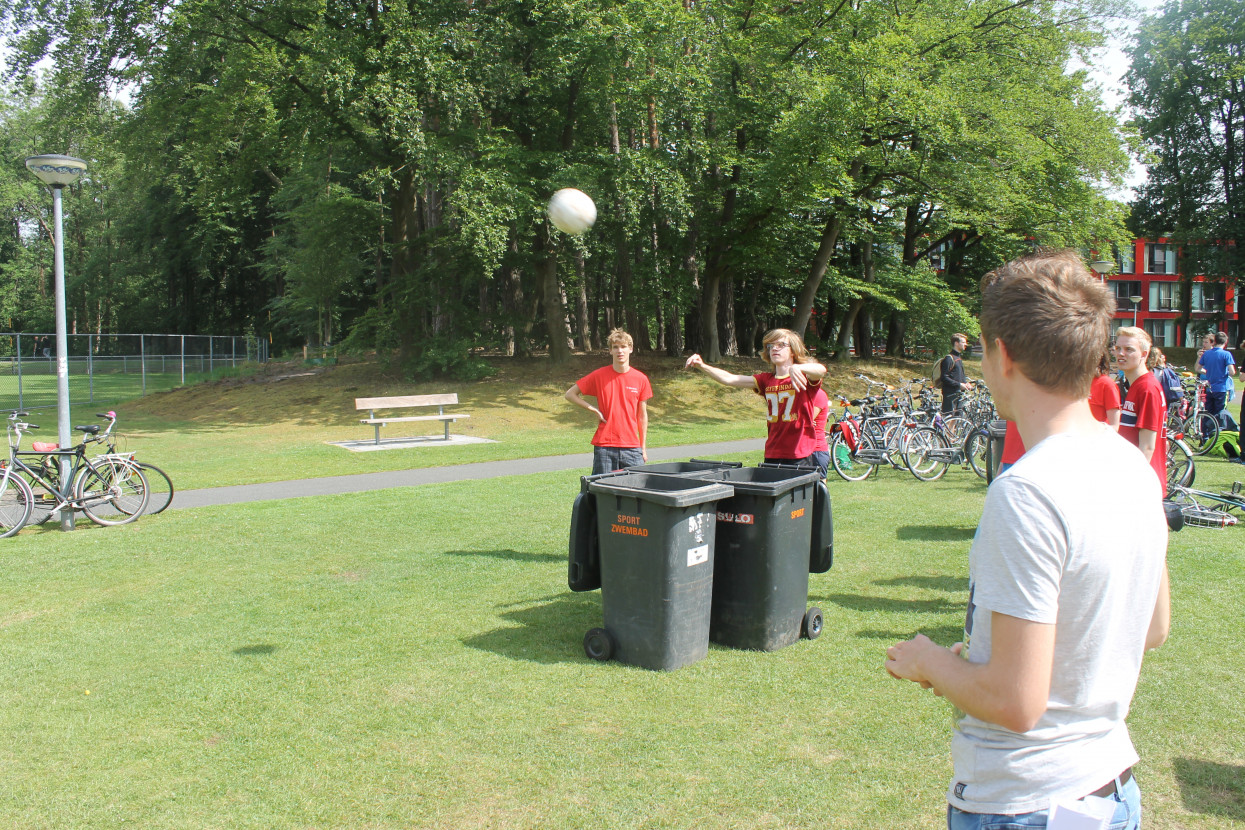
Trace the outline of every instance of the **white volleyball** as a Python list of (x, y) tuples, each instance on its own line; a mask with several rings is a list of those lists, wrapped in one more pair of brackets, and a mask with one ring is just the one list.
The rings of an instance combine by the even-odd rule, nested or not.
[(575, 235), (581, 234), (594, 224), (597, 214), (595, 205), (592, 199), (580, 190), (573, 188), (563, 188), (553, 194), (548, 205), (548, 216), (554, 226), (565, 233)]

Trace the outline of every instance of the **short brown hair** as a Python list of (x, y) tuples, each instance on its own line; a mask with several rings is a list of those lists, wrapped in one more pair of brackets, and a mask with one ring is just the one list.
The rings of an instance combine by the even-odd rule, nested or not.
[(1222, 347), (1226, 345), (1228, 341), (1228, 337), (1226, 332), (1220, 331), (1215, 332), (1215, 341), (1217, 346)]
[(607, 340), (607, 348), (611, 348), (616, 344), (624, 345), (628, 347), (634, 348), (633, 338), (624, 330), (620, 328), (614, 328), (609, 334)]
[(980, 317), (982, 337), (988, 348), (996, 339), (1002, 342), (1024, 375), (1039, 386), (1073, 397), (1087, 397), (1101, 354), (1101, 344), (1107, 341), (1115, 303), (1106, 286), (1094, 278), (1078, 254), (1073, 250), (1038, 249), (986, 274), (982, 281), (982, 309)]
[(789, 329), (780, 328), (771, 330), (764, 335), (762, 343), (762, 357), (765, 362), (772, 365), (772, 361), (768, 349), (769, 345), (780, 340), (785, 340), (789, 345), (794, 363), (802, 364), (812, 359), (800, 335)]
[(957, 332), (953, 334), (951, 339), (953, 343), (957, 341), (964, 341), (967, 346), (968, 338), (966, 334)]

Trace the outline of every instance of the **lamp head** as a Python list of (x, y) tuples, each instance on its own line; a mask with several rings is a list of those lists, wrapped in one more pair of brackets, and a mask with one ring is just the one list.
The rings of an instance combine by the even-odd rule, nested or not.
[(44, 183), (54, 188), (58, 188), (75, 183), (87, 169), (87, 163), (80, 159), (62, 155), (49, 154), (45, 155), (32, 156), (25, 159), (26, 167)]
[(1113, 270), (1115, 266), (1114, 262), (1107, 260), (1097, 260), (1090, 263), (1090, 268), (1100, 276), (1104, 276)]

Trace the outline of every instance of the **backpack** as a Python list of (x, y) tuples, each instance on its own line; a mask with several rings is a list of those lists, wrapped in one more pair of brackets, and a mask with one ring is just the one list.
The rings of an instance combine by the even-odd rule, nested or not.
[(933, 388), (941, 392), (944, 391), (942, 380), (942, 371), (945, 364), (950, 355), (945, 355), (933, 364), (931, 375)]
[(1163, 390), (1166, 403), (1169, 404), (1182, 400), (1184, 396), (1183, 386), (1179, 376), (1170, 366), (1165, 366), (1158, 375), (1158, 379)]

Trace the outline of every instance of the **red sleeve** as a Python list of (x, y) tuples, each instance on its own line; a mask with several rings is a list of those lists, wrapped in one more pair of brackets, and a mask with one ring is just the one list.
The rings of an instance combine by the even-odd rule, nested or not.
[(1165, 400), (1156, 380), (1153, 384), (1148, 384), (1142, 397), (1137, 415), (1137, 428), (1150, 430), (1156, 433), (1161, 433), (1166, 417), (1166, 411)]
[(579, 389), (581, 394), (586, 394), (594, 397), (598, 396), (599, 390), (596, 383), (597, 373), (596, 370), (577, 381), (576, 385)]
[(644, 380), (640, 392), (640, 399), (642, 402), (650, 399), (653, 397), (653, 393), (651, 383), (646, 375), (644, 375)]

